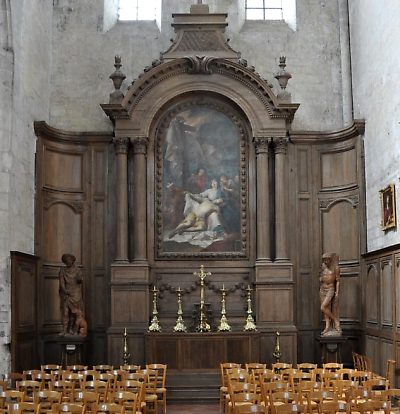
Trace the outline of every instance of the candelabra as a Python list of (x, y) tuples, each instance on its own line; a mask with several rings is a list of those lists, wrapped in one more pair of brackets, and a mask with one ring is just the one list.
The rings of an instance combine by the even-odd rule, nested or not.
[(225, 299), (226, 293), (227, 292), (223, 285), (222, 289), (221, 290), (220, 289), (222, 298), (221, 299), (221, 316), (220, 323), (218, 329), (218, 331), (231, 331), (231, 326), (230, 326), (226, 317)]
[(124, 330), (123, 339), (123, 361), (124, 365), (130, 364), (129, 363), (130, 357), (131, 356), (128, 349), (127, 333), (127, 329), (125, 326)]
[(212, 274), (209, 272), (205, 272), (204, 269), (204, 265), (202, 265), (201, 264), (199, 273), (194, 271), (193, 275), (198, 276), (200, 279), (200, 318), (199, 323), (196, 330), (199, 332), (209, 332), (211, 328), (210, 327), (209, 323), (207, 321), (207, 317), (205, 312), (204, 289), (204, 281), (206, 277), (206, 276), (210, 276)]
[(182, 293), (183, 292), (181, 288), (179, 286), (177, 290), (176, 290), (178, 297), (177, 301), (178, 301), (177, 321), (173, 329), (174, 332), (186, 332), (187, 330), (182, 315), (183, 315), (182, 308), (182, 303), (181, 299)]
[(257, 331), (252, 314), (251, 298), (251, 294), (252, 290), (249, 284), (246, 290), (247, 290), (247, 305), (248, 303), (247, 310), (247, 316), (246, 323), (244, 327), (244, 331)]
[(149, 332), (161, 332), (161, 327), (159, 323), (158, 317), (157, 304), (157, 297), (158, 289), (154, 285), (152, 290), (153, 296), (153, 303), (152, 320), (150, 325), (148, 329)]
[(276, 363), (280, 362), (280, 359), (282, 355), (280, 348), (280, 340), (279, 342), (280, 333), (278, 330), (276, 333), (276, 337), (275, 346), (273, 354), (272, 354), (274, 358)]

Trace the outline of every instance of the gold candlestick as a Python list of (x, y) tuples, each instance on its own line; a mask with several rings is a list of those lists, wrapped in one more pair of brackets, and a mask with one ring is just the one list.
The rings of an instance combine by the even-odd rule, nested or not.
[(226, 290), (224, 287), (224, 283), (222, 289), (220, 289), (222, 297), (221, 302), (221, 316), (220, 323), (218, 329), (218, 331), (231, 331), (231, 326), (230, 326), (226, 317), (225, 298), (226, 294)]
[(205, 313), (204, 298), (204, 281), (207, 276), (211, 276), (211, 272), (205, 272), (204, 269), (204, 265), (202, 265), (201, 264), (199, 273), (195, 272), (192, 274), (199, 277), (200, 279), (200, 318), (199, 323), (196, 330), (199, 332), (209, 332), (210, 330), (210, 326), (208, 322), (207, 321), (207, 317)]
[(280, 348), (280, 343), (279, 339), (280, 333), (278, 330), (276, 333), (276, 337), (275, 348), (273, 354), (273, 356), (275, 360), (276, 363), (280, 362), (280, 359), (282, 355)]
[(187, 330), (182, 315), (183, 315), (182, 308), (181, 298), (183, 290), (179, 287), (176, 291), (178, 296), (178, 303), (177, 320), (175, 325), (173, 329), (174, 332), (186, 332)]
[(244, 327), (244, 331), (257, 331), (252, 314), (251, 299), (251, 294), (252, 290), (249, 284), (246, 290), (247, 290), (247, 305), (248, 303), (247, 316), (246, 323)]
[(127, 334), (127, 329), (125, 326), (124, 330), (123, 339), (123, 361), (124, 365), (125, 365), (129, 364), (130, 356), (131, 356), (128, 349)]
[(161, 332), (161, 328), (157, 315), (158, 315), (157, 306), (157, 296), (158, 290), (154, 284), (152, 291), (153, 295), (153, 305), (152, 320), (150, 325), (148, 329), (149, 332)]

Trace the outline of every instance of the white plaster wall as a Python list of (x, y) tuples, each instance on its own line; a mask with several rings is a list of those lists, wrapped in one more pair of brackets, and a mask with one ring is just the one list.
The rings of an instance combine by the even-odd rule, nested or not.
[[(103, 13), (106, 9), (106, 22), (112, 21), (110, 13), (116, 0), (110, 0), (111, 6), (103, 9), (108, 0), (56, 0), (54, 9), (53, 61), (50, 122), (52, 126), (70, 130), (109, 130), (111, 126), (98, 104), (108, 102), (108, 95), (112, 90), (112, 84), (108, 77), (113, 71), (114, 55), (122, 55), (123, 71), (127, 76), (125, 87), (142, 72), (143, 68), (159, 57), (159, 53), (168, 49), (173, 34), (171, 13), (189, 13), (190, 5), (198, 2), (193, 0), (163, 0), (161, 31), (155, 22), (117, 22), (114, 26), (106, 25)], [(338, 0), (297, 0), (297, 30), (292, 30), (284, 21), (244, 22), (244, 0), (209, 0), (210, 12), (229, 12), (229, 26), (226, 33), (232, 47), (242, 52), (242, 56), (264, 77), (275, 84), (275, 94), (279, 89), (272, 73), (277, 72), (280, 53), (287, 56), (287, 70), (292, 73), (293, 79), (289, 82), (288, 91), (292, 93), (293, 101), (301, 103), (293, 125), (294, 129), (332, 130), (343, 127), (341, 52)]]
[[(354, 102), (354, 118), (365, 118), (366, 122), (365, 137), (365, 163), (366, 185), (367, 223), (367, 250), (371, 251), (395, 244), (400, 242), (400, 231), (396, 229), (384, 232), (380, 229), (381, 213), (379, 190), (394, 182), (396, 186), (397, 212), (399, 216), (400, 198), (400, 102), (398, 90), (400, 83), (400, 55), (399, 51), (400, 37), (400, 2), (396, 0), (379, 1), (375, 0), (351, 0), (349, 4), (350, 14), (350, 25)], [(398, 216), (398, 228), (400, 223)]]
[(14, 250), (30, 253), (34, 253), (34, 208), (35, 138), (32, 124), (36, 120), (49, 120), (49, 82), (51, 45), (52, 0), (20, 0), (11, 2), (5, 1), (1, 2), (1, 20), (7, 23), (1, 27), (2, 48), (0, 52), (0, 116), (1, 120), (0, 131), (0, 306), (0, 372), (7, 372), (10, 368), (10, 357), (6, 344), (10, 342), (10, 251)]

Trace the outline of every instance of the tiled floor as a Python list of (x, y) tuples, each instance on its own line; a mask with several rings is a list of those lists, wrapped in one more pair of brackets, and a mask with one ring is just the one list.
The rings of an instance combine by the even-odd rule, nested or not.
[(202, 404), (192, 405), (178, 404), (172, 405), (174, 404), (167, 404), (167, 414), (218, 414), (220, 413), (218, 404)]

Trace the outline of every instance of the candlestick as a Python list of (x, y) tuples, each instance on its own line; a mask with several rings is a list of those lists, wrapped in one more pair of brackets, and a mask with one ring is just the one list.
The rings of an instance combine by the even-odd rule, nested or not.
[(280, 348), (280, 343), (279, 339), (280, 333), (281, 332), (277, 331), (276, 334), (275, 348), (273, 354), (273, 356), (275, 360), (276, 363), (280, 362), (280, 359), (282, 355)]
[(257, 331), (252, 314), (251, 298), (251, 294), (252, 290), (249, 284), (246, 290), (247, 290), (247, 305), (248, 303), (247, 316), (246, 323), (244, 327), (244, 331)]
[(230, 326), (226, 317), (225, 299), (226, 293), (227, 292), (223, 285), (221, 290), (220, 288), (222, 298), (221, 299), (221, 316), (220, 323), (218, 329), (218, 331), (231, 331), (231, 326)]
[(128, 349), (127, 334), (127, 329), (125, 326), (124, 330), (123, 339), (123, 361), (124, 365), (125, 365), (129, 364), (130, 354)]
[(157, 306), (157, 296), (158, 290), (154, 284), (152, 291), (153, 295), (153, 305), (152, 320), (150, 325), (148, 329), (149, 332), (161, 332), (161, 328), (157, 315), (158, 315)]
[(176, 290), (178, 298), (177, 300), (178, 302), (177, 320), (175, 325), (173, 329), (174, 332), (186, 332), (187, 330), (182, 315), (183, 315), (182, 308), (181, 298), (182, 294), (182, 290), (179, 286), (177, 290)]

